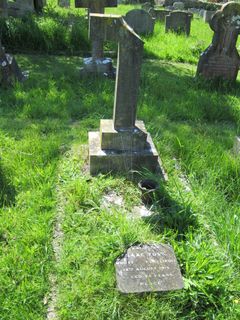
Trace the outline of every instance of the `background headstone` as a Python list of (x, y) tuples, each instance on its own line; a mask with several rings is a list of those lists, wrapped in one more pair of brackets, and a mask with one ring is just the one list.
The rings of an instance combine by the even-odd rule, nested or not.
[(174, 2), (173, 5), (174, 10), (184, 10), (184, 3), (182, 2)]
[(0, 0), (0, 17), (7, 17), (8, 15), (8, 7), (7, 0)]
[(181, 289), (184, 287), (182, 276), (173, 250), (170, 245), (162, 244), (145, 244), (143, 245), (133, 246), (129, 248), (123, 257), (118, 258), (115, 264), (117, 282), (117, 286), (120, 291), (124, 293), (139, 293), (144, 292), (167, 291)]
[(124, 19), (127, 22), (130, 27), (132, 27), (137, 34), (142, 35), (152, 34), (154, 30), (154, 27), (155, 21), (149, 13), (142, 9), (133, 9), (127, 13)]
[(20, 81), (21, 82), (27, 79), (28, 75), (28, 73), (26, 72), (22, 72), (17, 63), (15, 59), (15, 58), (10, 55), (5, 53), (5, 51), (4, 46), (3, 48), (0, 41), (0, 82), (1, 86), (6, 87), (10, 86), (11, 85), (16, 81)]
[(203, 10), (203, 18), (204, 22), (209, 23), (209, 22), (214, 14), (215, 14), (216, 11)]
[(230, 2), (223, 5), (222, 9), (216, 12), (213, 16), (209, 24), (214, 33), (211, 45), (201, 54), (197, 69), (197, 75), (200, 75), (208, 79), (220, 79), (234, 81), (236, 80), (240, 64), (240, 57), (236, 45), (240, 29), (240, 4), (238, 3)]
[(156, 20), (163, 21), (163, 22), (165, 21), (165, 17), (171, 12), (170, 10), (166, 10), (154, 9), (155, 13), (155, 16)]
[(190, 33), (192, 14), (192, 13), (181, 11), (172, 11), (174, 12), (170, 12), (169, 15), (166, 16), (165, 21), (165, 32), (171, 31), (177, 33), (184, 33), (188, 36)]
[(69, 8), (70, 6), (70, 0), (58, 0), (58, 5), (61, 7)]
[(146, 3), (142, 4), (141, 8), (146, 11), (148, 12), (150, 8), (153, 8), (152, 4), (149, 2), (144, 2)]
[(240, 155), (240, 137), (238, 136), (236, 136), (235, 139), (233, 149), (234, 154), (238, 156)]

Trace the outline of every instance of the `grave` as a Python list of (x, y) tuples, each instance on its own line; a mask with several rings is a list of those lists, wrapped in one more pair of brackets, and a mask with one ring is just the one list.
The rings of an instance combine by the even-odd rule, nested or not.
[(209, 23), (209, 22), (214, 14), (215, 14), (216, 11), (203, 10), (202, 15), (204, 22)]
[(193, 16), (193, 14), (188, 12), (180, 11), (172, 11), (174, 12), (170, 12), (169, 15), (166, 16), (165, 21), (165, 32), (171, 31), (177, 33), (185, 33), (189, 37), (191, 25), (191, 20)]
[[(108, 58), (104, 58), (103, 38), (100, 34), (100, 28), (98, 27), (99, 21), (94, 19), (91, 22), (89, 18), (89, 30), (92, 28), (91, 24), (97, 24), (93, 26), (95, 32), (91, 33), (90, 37), (92, 44), (92, 57), (86, 58), (84, 60), (84, 64), (83, 69), (80, 71), (84, 73), (101, 74), (105, 74), (111, 76), (115, 73), (115, 71), (112, 65), (112, 59)], [(104, 13), (104, 7), (117, 7), (117, 0), (75, 0), (75, 8), (88, 8), (90, 14), (93, 13)]]
[(123, 256), (123, 257), (118, 258), (115, 264), (117, 284), (118, 290), (124, 293), (131, 293), (154, 292), (177, 290), (182, 289), (184, 285), (181, 273), (173, 249), (170, 245), (162, 244), (145, 244), (141, 245), (131, 246)]
[(0, 43), (0, 85), (4, 87), (8, 87), (12, 85), (15, 81), (19, 81), (21, 82), (27, 79), (28, 77), (28, 73), (26, 72), (22, 72), (17, 63), (15, 59), (15, 58), (10, 55), (5, 53), (5, 48), (1, 45), (1, 41)]
[(7, 0), (0, 0), (0, 17), (7, 17), (8, 15), (8, 5)]
[(155, 13), (155, 16), (156, 20), (164, 22), (165, 21), (165, 17), (170, 14), (171, 11), (170, 10), (166, 10), (154, 9)]
[(148, 134), (142, 121), (136, 121), (137, 104), (137, 100), (141, 69), (143, 50), (143, 42), (140, 38), (124, 20), (121, 16), (106, 15), (100, 14), (90, 14), (91, 20), (98, 20), (92, 22), (90, 32), (95, 32), (94, 26), (98, 26), (98, 28), (105, 39), (118, 42), (118, 55), (117, 74), (115, 88), (115, 95), (113, 119), (100, 121), (100, 132), (89, 132), (89, 147), (90, 169), (91, 174), (114, 172), (128, 172), (132, 170), (141, 170), (141, 168), (146, 168), (153, 172), (157, 172), (161, 170), (158, 154), (155, 148), (150, 135)]
[(147, 3), (142, 4), (141, 8), (146, 11), (147, 11), (148, 13), (149, 9), (153, 8), (153, 5), (149, 2), (145, 2)]
[(58, 4), (60, 7), (69, 8), (70, 8), (70, 0), (58, 0)]
[(240, 63), (240, 58), (236, 46), (237, 41), (240, 30), (240, 3), (229, 2), (222, 6), (222, 9), (217, 11), (213, 16), (209, 24), (214, 33), (211, 45), (201, 54), (198, 64), (196, 76), (200, 75), (207, 79), (219, 79), (232, 81), (236, 81)]
[(136, 33), (140, 35), (148, 35), (152, 34), (154, 30), (155, 20), (148, 12), (142, 9), (133, 9), (128, 12), (124, 18), (124, 19), (128, 24), (129, 26), (133, 28)]
[(12, 1), (8, 1), (8, 14), (9, 16), (18, 17), (22, 17), (27, 14), (29, 13), (33, 13), (34, 11), (39, 12), (41, 12), (42, 11), (45, 4), (46, 4), (46, 0), (16, 0)]
[(180, 10), (178, 11), (184, 10), (184, 3), (179, 1), (175, 2), (174, 1), (173, 6), (174, 10)]

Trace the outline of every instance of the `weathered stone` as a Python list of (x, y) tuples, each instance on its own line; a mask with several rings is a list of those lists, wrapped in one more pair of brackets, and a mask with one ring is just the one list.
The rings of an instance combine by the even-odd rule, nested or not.
[(184, 3), (182, 2), (174, 2), (173, 5), (174, 10), (181, 10), (179, 11), (184, 10)]
[[(97, 20), (90, 21), (89, 30), (91, 29), (90, 36), (92, 43), (92, 57), (84, 59), (84, 66), (82, 71), (88, 73), (105, 74), (111, 76), (115, 73), (114, 69), (112, 65), (112, 60), (109, 58), (104, 58), (103, 39), (99, 26), (99, 21)], [(117, 7), (117, 0), (75, 0), (75, 8), (88, 8), (90, 13), (104, 13), (104, 7)]]
[(149, 2), (145, 2), (147, 3), (142, 4), (141, 8), (146, 11), (148, 12), (150, 8), (153, 8), (152, 4)]
[(15, 81), (19, 81), (21, 82), (27, 79), (28, 75), (26, 72), (22, 72), (17, 63), (15, 59), (15, 58), (10, 55), (5, 53), (4, 46), (3, 48), (0, 41), (0, 82), (1, 86), (6, 87), (11, 86)]
[(41, 12), (43, 8), (46, 3), (46, 0), (17, 0), (9, 2), (8, 3), (8, 12), (9, 16), (20, 17), (21, 17), (29, 13), (33, 13), (34, 11), (39, 12)]
[(70, 0), (58, 0), (58, 4), (60, 7), (69, 8), (70, 6)]
[(173, 250), (170, 245), (162, 244), (142, 244), (144, 245), (133, 246), (129, 248), (123, 257), (118, 258), (115, 264), (117, 282), (117, 286), (120, 291), (124, 293), (134, 293), (149, 292), (168, 291), (182, 289), (184, 285), (181, 273)]
[(171, 31), (177, 33), (184, 33), (188, 36), (190, 33), (192, 14), (187, 12), (181, 11), (175, 11), (166, 16), (165, 25), (165, 32)]
[(8, 7), (7, 0), (0, 0), (0, 17), (7, 17), (8, 15)]
[(137, 34), (144, 35), (152, 34), (154, 30), (155, 21), (149, 13), (142, 9), (133, 9), (127, 13), (124, 19), (128, 24), (131, 28), (132, 27)]
[(223, 6), (221, 10), (217, 11), (213, 16), (209, 24), (214, 33), (211, 45), (201, 54), (198, 65), (197, 71), (197, 75), (200, 75), (208, 79), (220, 79), (234, 81), (236, 80), (240, 64), (240, 57), (237, 50), (236, 45), (240, 29), (240, 3), (229, 2)]
[(209, 22), (215, 13), (216, 11), (203, 10), (202, 14), (204, 22), (209, 23)]
[(100, 132), (89, 132), (89, 139), (90, 171), (92, 175), (101, 172), (105, 173), (110, 172), (127, 172), (131, 170), (139, 170), (144, 167), (152, 171), (157, 171), (160, 167), (158, 155), (150, 136), (146, 131), (143, 122), (136, 121), (137, 103), (138, 90), (139, 84), (143, 50), (143, 42), (133, 30), (127, 24), (121, 16), (95, 14), (91, 14), (91, 19), (97, 19), (101, 22), (98, 29), (105, 39), (118, 42), (118, 65), (116, 82), (113, 120), (101, 120)]
[(165, 17), (170, 14), (171, 11), (170, 10), (166, 10), (154, 9), (155, 13), (155, 16), (156, 20), (161, 21), (165, 22), (163, 21), (165, 21)]

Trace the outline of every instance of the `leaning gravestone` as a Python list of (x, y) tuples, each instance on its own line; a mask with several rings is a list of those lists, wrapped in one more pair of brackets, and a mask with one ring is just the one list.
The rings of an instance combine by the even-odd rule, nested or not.
[(208, 79), (220, 79), (234, 81), (236, 80), (240, 64), (240, 57), (236, 45), (240, 29), (240, 3), (229, 2), (222, 6), (221, 10), (218, 10), (213, 16), (209, 24), (214, 33), (211, 45), (201, 54), (197, 69), (197, 75), (200, 75)]
[(143, 292), (166, 291), (181, 289), (184, 287), (182, 276), (173, 250), (170, 245), (162, 244), (154, 244), (150, 245), (144, 244), (146, 245), (139, 245), (130, 247), (124, 255), (123, 257), (117, 259), (115, 266), (116, 270), (117, 286), (122, 293), (139, 293)]
[[(91, 24), (97, 24), (92, 26), (96, 33), (91, 33), (90, 37), (92, 42), (92, 57), (86, 58), (84, 60), (83, 72), (85, 73), (106, 74), (111, 76), (114, 72), (114, 69), (112, 65), (112, 60), (109, 58), (104, 58), (103, 37), (99, 36), (100, 29), (98, 28), (99, 20), (93, 20), (92, 22), (90, 21), (89, 29), (91, 28)], [(117, 0), (75, 0), (75, 8), (88, 8), (90, 13), (104, 13), (104, 7), (117, 7)]]
[(7, 17), (8, 15), (8, 7), (7, 0), (0, 0), (0, 17)]
[(131, 28), (132, 27), (137, 34), (144, 35), (152, 34), (154, 30), (155, 21), (151, 15), (149, 13), (142, 9), (134, 9), (130, 11), (129, 11), (124, 18), (124, 19), (128, 24)]
[(0, 85), (4, 87), (7, 87), (11, 85), (16, 81), (20, 81), (21, 82), (27, 79), (29, 77), (28, 76), (27, 72), (22, 72), (17, 63), (15, 59), (15, 58), (10, 55), (5, 53), (4, 46), (3, 48), (0, 41)]
[(89, 132), (89, 147), (90, 169), (91, 174), (114, 172), (127, 172), (144, 168), (154, 172), (158, 171), (160, 167), (158, 155), (151, 138), (147, 132), (142, 121), (136, 121), (137, 105), (137, 100), (143, 52), (143, 42), (128, 24), (124, 20), (121, 16), (95, 14), (91, 14), (92, 26), (90, 32), (95, 33), (96, 31), (93, 26), (98, 26), (99, 36), (104, 34), (104, 39), (118, 42), (118, 60), (117, 75), (115, 87), (115, 94), (113, 119), (109, 120), (101, 120), (100, 125), (100, 132)]
[(192, 14), (187, 12), (181, 11), (172, 11), (174, 12), (170, 12), (169, 15), (166, 16), (165, 21), (165, 32), (171, 31), (177, 33), (185, 33), (189, 37), (191, 25), (191, 20), (193, 16)]

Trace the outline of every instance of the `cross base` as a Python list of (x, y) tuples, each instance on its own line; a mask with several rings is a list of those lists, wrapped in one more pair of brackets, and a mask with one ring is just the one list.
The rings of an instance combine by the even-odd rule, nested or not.
[(80, 69), (82, 75), (83, 74), (99, 74), (106, 75), (111, 77), (115, 77), (115, 68), (113, 67), (112, 60), (111, 58), (94, 59), (91, 57), (87, 58), (84, 58), (83, 64), (83, 68)]
[(126, 173), (133, 170), (138, 171), (146, 169), (152, 172), (161, 174), (164, 180), (168, 180), (166, 176), (156, 149), (151, 138), (150, 134), (146, 134), (146, 142), (147, 148), (137, 151), (128, 150), (122, 151), (111, 149), (107, 150), (101, 148), (102, 133), (98, 132), (89, 132), (89, 150), (90, 172), (91, 175), (95, 175), (99, 173), (107, 173), (111, 172), (115, 173), (124, 172)]

